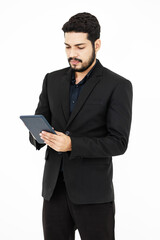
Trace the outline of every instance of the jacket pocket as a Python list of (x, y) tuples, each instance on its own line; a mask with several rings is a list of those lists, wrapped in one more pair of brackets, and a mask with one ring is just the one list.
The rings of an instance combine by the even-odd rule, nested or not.
[(85, 103), (87, 104), (85, 105), (103, 105), (104, 102), (102, 101), (91, 101), (93, 102), (90, 101)]
[(105, 158), (82, 158), (83, 164), (88, 165), (108, 165), (111, 161), (112, 159), (109, 157)]

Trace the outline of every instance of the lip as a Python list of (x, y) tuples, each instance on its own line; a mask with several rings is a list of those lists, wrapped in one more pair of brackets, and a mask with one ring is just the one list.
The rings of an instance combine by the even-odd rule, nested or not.
[(76, 65), (80, 62), (77, 60), (72, 60), (69, 62), (73, 65)]

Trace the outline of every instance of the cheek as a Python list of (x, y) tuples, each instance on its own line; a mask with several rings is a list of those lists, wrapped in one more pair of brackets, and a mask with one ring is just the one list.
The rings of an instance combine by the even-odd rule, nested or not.
[(69, 51), (67, 50), (65, 50), (65, 52), (68, 58), (69, 54)]
[(91, 51), (87, 49), (87, 51), (86, 49), (83, 53), (83, 59), (87, 61), (90, 57), (92, 52)]
[(66, 55), (69, 57), (70, 56), (71, 50), (66, 48), (65, 51)]

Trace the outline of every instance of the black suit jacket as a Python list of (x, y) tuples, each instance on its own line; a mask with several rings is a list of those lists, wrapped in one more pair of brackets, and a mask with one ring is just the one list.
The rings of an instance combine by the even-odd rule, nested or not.
[[(46, 159), (43, 180), (43, 185), (42, 196), (48, 201), (51, 197), (54, 190), (59, 172), (62, 159), (63, 159), (63, 172), (67, 191), (72, 202), (79, 204), (100, 203), (108, 202), (114, 200), (114, 193), (112, 181), (112, 156), (120, 155), (124, 153), (127, 149), (131, 120), (132, 98), (132, 84), (127, 80), (106, 68), (105, 69), (98, 60), (98, 62), (91, 76), (84, 85), (74, 109), (70, 116), (69, 111), (69, 96), (71, 76), (71, 69), (67, 68), (47, 74), (45, 77), (37, 108), (35, 114), (41, 114), (45, 116), (48, 121), (56, 130), (64, 133), (68, 132), (71, 138), (72, 146), (72, 151), (60, 154), (49, 147), (47, 147), (45, 158)], [(30, 134), (30, 142), (38, 149), (45, 145), (37, 143)]]

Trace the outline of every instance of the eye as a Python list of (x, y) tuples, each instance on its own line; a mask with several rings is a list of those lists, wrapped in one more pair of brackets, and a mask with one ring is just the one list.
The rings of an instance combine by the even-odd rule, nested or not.
[(79, 47), (77, 48), (81, 50), (85, 48), (86, 47)]

